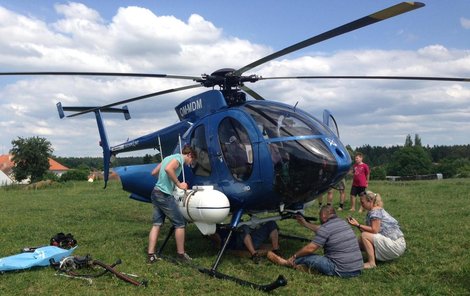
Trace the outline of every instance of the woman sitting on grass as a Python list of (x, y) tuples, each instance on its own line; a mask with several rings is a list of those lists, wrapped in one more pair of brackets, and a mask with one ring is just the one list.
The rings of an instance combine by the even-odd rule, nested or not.
[(348, 222), (352, 225), (357, 227), (361, 231), (361, 235), (359, 239), (359, 243), (362, 250), (366, 251), (369, 260), (364, 265), (365, 269), (376, 267), (376, 259), (380, 261), (387, 261), (397, 258), (403, 254), (406, 249), (406, 244), (403, 233), (400, 229), (398, 221), (383, 209), (383, 203), (380, 194), (374, 193), (370, 191), (365, 191), (360, 194), (360, 201), (363, 208), (368, 211), (366, 218), (366, 225), (361, 225), (358, 221), (353, 218), (348, 218)]

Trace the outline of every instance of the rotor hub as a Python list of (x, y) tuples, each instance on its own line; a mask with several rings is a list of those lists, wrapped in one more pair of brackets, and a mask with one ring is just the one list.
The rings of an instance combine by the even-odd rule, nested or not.
[(200, 82), (204, 87), (210, 87), (219, 86), (223, 91), (232, 90), (235, 88), (238, 89), (242, 86), (244, 82), (255, 82), (259, 80), (259, 76), (253, 75), (248, 76), (234, 75), (236, 70), (232, 68), (224, 68), (217, 70), (210, 75), (204, 74), (201, 77), (201, 79), (197, 79), (196, 82)]

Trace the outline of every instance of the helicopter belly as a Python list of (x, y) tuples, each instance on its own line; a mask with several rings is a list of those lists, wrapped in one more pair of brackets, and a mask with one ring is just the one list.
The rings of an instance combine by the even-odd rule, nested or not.
[(131, 193), (130, 197), (136, 200), (146, 202), (150, 202), (150, 196), (153, 189), (156, 181), (155, 177), (151, 175), (152, 168), (155, 168), (155, 164), (146, 164), (144, 165), (137, 165), (118, 167), (113, 169), (119, 176), (124, 190)]

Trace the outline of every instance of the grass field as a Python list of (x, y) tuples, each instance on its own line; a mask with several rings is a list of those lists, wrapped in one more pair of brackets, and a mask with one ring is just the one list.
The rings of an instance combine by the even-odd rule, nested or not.
[[(92, 285), (85, 281), (57, 276), (52, 268), (46, 267), (20, 272), (11, 272), (0, 275), (0, 295), (7, 295), (165, 295), (264, 295), (265, 293), (241, 286), (229, 281), (213, 279), (188, 266), (179, 266), (166, 261), (160, 261), (153, 265), (146, 265), (145, 254), (152, 210), (150, 205), (130, 200), (117, 182), (112, 182), (105, 191), (99, 183), (80, 182), (53, 185), (46, 188), (33, 190), (15, 189), (0, 189), (0, 257), (17, 254), (22, 247), (48, 244), (51, 237), (58, 232), (72, 233), (78, 241), (78, 247), (73, 255), (91, 254), (93, 258), (110, 263), (121, 257), (123, 262), (117, 269), (124, 272), (138, 275), (149, 280), (148, 288), (133, 286), (108, 275), (94, 279)], [(365, 271), (359, 278), (345, 279), (308, 274), (273, 265), (265, 259), (257, 266), (248, 259), (232, 255), (225, 256), (218, 270), (253, 282), (266, 284), (282, 273), (288, 280), (288, 285), (270, 293), (276, 295), (360, 295), (470, 295), (470, 179), (454, 179), (452, 180), (400, 182), (371, 182), (370, 189), (383, 195), (386, 210), (399, 220), (406, 237), (408, 249), (404, 256), (393, 262), (379, 264), (377, 269)], [(188, 227), (186, 249), (198, 265), (210, 267), (215, 259), (216, 252), (191, 223)], [(283, 221), (279, 224), (282, 232), (311, 238), (310, 233), (293, 221)], [(283, 239), (281, 243), (283, 253), (289, 255), (303, 245), (303, 242)], [(171, 256), (175, 249), (174, 240), (170, 240), (165, 253)], [(318, 208), (314, 206), (308, 210), (307, 215), (317, 215)], [(362, 222), (365, 215), (357, 213), (353, 215)], [(341, 211), (340, 216), (345, 218), (348, 213)]]

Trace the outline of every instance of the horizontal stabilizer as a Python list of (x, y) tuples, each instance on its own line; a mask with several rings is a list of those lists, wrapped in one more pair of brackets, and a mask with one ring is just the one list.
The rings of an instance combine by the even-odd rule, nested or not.
[[(63, 107), (60, 101), (56, 105), (58, 110), (59, 116), (61, 119), (65, 116), (64, 111), (75, 112), (84, 112), (82, 111), (93, 109), (98, 107), (87, 106), (73, 107)], [(126, 120), (129, 120), (131, 117), (127, 106), (123, 106), (122, 108), (115, 108), (107, 107), (109, 108), (96, 109), (103, 113), (123, 113)]]

